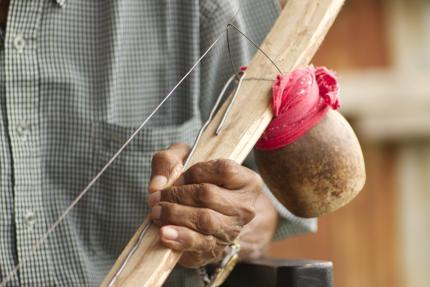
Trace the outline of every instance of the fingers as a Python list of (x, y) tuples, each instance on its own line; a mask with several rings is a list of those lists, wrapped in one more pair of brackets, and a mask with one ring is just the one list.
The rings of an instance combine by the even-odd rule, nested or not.
[(255, 216), (255, 203), (262, 188), (262, 181), (259, 175), (249, 169), (229, 160), (216, 160), (196, 164), (183, 173), (183, 163), (190, 150), (188, 146), (181, 144), (176, 144), (167, 149), (156, 154), (153, 159), (151, 180), (149, 186), (150, 195), (149, 200), (151, 208), (151, 218), (157, 225), (162, 226), (160, 233), (162, 244), (175, 250), (185, 251), (179, 263), (189, 267), (195, 267), (204, 265), (219, 259), (225, 247), (238, 237), (244, 225), (248, 224)]
[(240, 193), (234, 190), (227, 190), (212, 184), (202, 183), (204, 184), (195, 184), (180, 186), (173, 186), (167, 189), (151, 194), (149, 198), (150, 207), (153, 207), (160, 202), (169, 202), (187, 206), (211, 209), (224, 215), (235, 217), (237, 221), (245, 224), (254, 218), (255, 214), (254, 201), (253, 194), (246, 194)]
[(222, 241), (227, 242), (231, 242), (235, 240), (239, 234), (244, 224), (240, 222), (234, 217), (226, 216), (213, 210), (205, 208), (198, 208), (181, 205), (173, 203), (161, 202), (152, 209), (151, 218), (156, 224), (161, 226), (166, 225), (173, 225), (186, 227), (204, 235), (210, 235), (217, 238)]
[(201, 234), (189, 228), (180, 226), (163, 226), (160, 231), (160, 238), (162, 243), (167, 247), (177, 251), (183, 251), (185, 252), (180, 261), (181, 265), (192, 268), (201, 266), (218, 261), (222, 258), (224, 250), (228, 243), (222, 241), (213, 236)]
[(251, 190), (260, 190), (262, 185), (262, 181), (258, 174), (251, 170), (231, 160), (220, 159), (207, 162), (198, 163), (189, 168), (180, 178), (181, 183), (186, 184), (211, 183), (227, 189), (242, 189), (246, 187)]
[(168, 149), (157, 152), (153, 157), (152, 162), (152, 170), (151, 177), (148, 188), (150, 193), (160, 190), (173, 184), (181, 174), (183, 171), (183, 163), (187, 156), (190, 150), (189, 146), (185, 144), (178, 143), (170, 146)]

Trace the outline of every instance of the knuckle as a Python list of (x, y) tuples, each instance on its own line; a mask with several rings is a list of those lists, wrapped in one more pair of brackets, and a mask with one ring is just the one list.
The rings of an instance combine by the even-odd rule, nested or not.
[(217, 218), (217, 217), (213, 211), (209, 210), (202, 210), (198, 212), (197, 213), (195, 222), (196, 228), (201, 233), (210, 235), (214, 233), (218, 228), (219, 224)]
[(188, 179), (190, 182), (190, 183), (194, 182), (198, 182), (200, 178), (202, 178), (205, 172), (204, 165), (205, 167), (205, 163), (197, 163), (189, 168), (186, 174)]
[(242, 232), (242, 228), (239, 224), (235, 223), (230, 225), (229, 225), (226, 230), (224, 230), (221, 234), (222, 237), (225, 242), (230, 243), (234, 241), (240, 234), (241, 230)]
[(245, 205), (238, 208), (235, 213), (237, 214), (237, 219), (240, 226), (244, 226), (245, 225), (254, 219), (256, 215), (256, 211), (254, 207), (252, 206), (245, 206)]
[(199, 184), (196, 190), (196, 194), (195, 196), (197, 203), (203, 206), (205, 206), (211, 203), (212, 203), (216, 200), (215, 195), (215, 186), (206, 183), (203, 183)]
[(160, 162), (168, 161), (170, 157), (169, 152), (166, 150), (161, 150), (163, 151), (159, 151), (154, 154), (152, 160), (152, 164), (156, 164)]
[(231, 222), (227, 217), (223, 217), (218, 214), (214, 211), (210, 210), (200, 211), (196, 218), (195, 225), (196, 229), (201, 233), (206, 235), (208, 238), (212, 238), (216, 241), (215, 243), (219, 244), (215, 236), (225, 242), (231, 242), (235, 240), (239, 235), (242, 229), (242, 225), (235, 222)]
[(235, 161), (226, 159), (216, 160), (216, 172), (220, 175), (224, 176), (231, 177), (237, 176), (240, 171), (240, 165), (238, 165)]

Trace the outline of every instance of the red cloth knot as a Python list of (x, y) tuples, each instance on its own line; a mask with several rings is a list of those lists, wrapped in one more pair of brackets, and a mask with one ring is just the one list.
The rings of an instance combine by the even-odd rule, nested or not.
[(315, 70), (315, 75), (317, 83), (319, 87), (319, 93), (321, 97), (325, 100), (326, 104), (330, 106), (335, 110), (339, 109), (341, 105), (339, 97), (338, 98), (339, 92), (339, 88), (336, 76), (334, 72), (324, 67), (317, 67)]
[(335, 73), (324, 67), (316, 67), (310, 66), (304, 68), (295, 70), (285, 75), (279, 75), (274, 84), (272, 90), (272, 101), (274, 118), (256, 145), (256, 148), (262, 150), (274, 150), (282, 148), (298, 139), (318, 123), (325, 115), (330, 108), (336, 110), (340, 108), (339, 87)]

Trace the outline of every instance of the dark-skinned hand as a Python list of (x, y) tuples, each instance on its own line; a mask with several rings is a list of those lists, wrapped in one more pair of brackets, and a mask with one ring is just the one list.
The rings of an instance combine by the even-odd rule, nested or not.
[[(225, 247), (230, 244), (241, 234), (241, 243), (243, 247), (241, 253), (246, 258), (253, 258), (262, 254), (272, 237), (277, 223), (277, 215), (269, 199), (261, 193), (262, 181), (257, 173), (230, 160), (215, 160), (207, 162), (197, 163), (184, 172), (183, 164), (190, 150), (189, 146), (182, 144), (175, 144), (167, 149), (156, 153), (153, 158), (151, 179), (149, 185), (151, 213), (151, 219), (161, 227), (160, 232), (161, 242), (166, 246), (175, 250), (184, 252), (180, 260), (180, 264), (187, 267), (194, 268), (217, 262), (224, 256)], [(256, 217), (256, 207), (260, 211)]]

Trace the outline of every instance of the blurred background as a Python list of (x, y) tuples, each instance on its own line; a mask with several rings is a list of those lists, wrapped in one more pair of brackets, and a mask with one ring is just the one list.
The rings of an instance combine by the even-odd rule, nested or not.
[(334, 261), (334, 286), (343, 287), (430, 287), (430, 0), (347, 0), (344, 8), (320, 51), (314, 60), (314, 65), (324, 65), (337, 71), (342, 85), (342, 111), (356, 130), (363, 148), (367, 166), (367, 181), (365, 189), (351, 204), (336, 212), (320, 219), (318, 233), (291, 238), (274, 244), (270, 252), (273, 257), (319, 259)]

